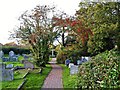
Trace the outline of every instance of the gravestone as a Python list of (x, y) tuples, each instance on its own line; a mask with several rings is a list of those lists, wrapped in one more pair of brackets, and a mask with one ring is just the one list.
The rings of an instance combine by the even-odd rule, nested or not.
[(81, 60), (77, 60), (77, 65), (83, 64), (82, 63), (82, 61)]
[(27, 60), (28, 60), (29, 56), (25, 55), (24, 54), (24, 59)]
[(0, 70), (5, 69), (6, 65), (1, 62), (0, 63)]
[(12, 81), (14, 79), (14, 75), (13, 70), (4, 68), (7, 66), (5, 64), (1, 63), (0, 64), (0, 73), (1, 71), (0, 76), (0, 81)]
[(88, 60), (84, 57), (83, 56), (81, 61), (83, 62), (86, 62)]
[(5, 70), (5, 66), (6, 68), (5, 63), (4, 65), (1, 61), (0, 63), (0, 81), (2, 81), (2, 70)]
[(91, 58), (92, 57), (85, 57), (85, 58), (88, 62)]
[(32, 64), (32, 63), (28, 61), (24, 61), (24, 68), (28, 69), (29, 68), (33, 69), (34, 68), (34, 64)]
[(70, 75), (77, 74), (78, 72), (78, 66), (76, 65), (72, 65), (70, 68)]
[(4, 55), (4, 53), (1, 49), (0, 53), (0, 57), (1, 59)]
[(10, 51), (9, 54), (9, 61), (18, 61), (18, 58), (13, 51)]
[(9, 64), (5, 67), (7, 68), (11, 68), (9, 69), (13, 68), (13, 64)]
[(2, 72), (2, 81), (12, 81), (14, 79), (14, 75), (13, 70), (9, 69), (3, 69)]
[(13, 62), (16, 61), (14, 62), (18, 61), (18, 56), (16, 55), (15, 54), (13, 51), (10, 51), (9, 54), (9, 61)]
[(9, 58), (8, 57), (4, 57), (3, 56), (2, 61), (5, 62), (9, 61)]
[(12, 57), (11, 58), (10, 56), (9, 61), (14, 62), (18, 61), (18, 57), (14, 56)]
[(68, 66), (70, 62), (70, 60), (68, 59), (66, 60), (65, 61), (65, 65)]
[(75, 65), (73, 63), (69, 63), (69, 68), (71, 68), (71, 66)]
[(1, 49), (0, 54), (0, 60), (4, 55), (4, 53)]
[(10, 51), (9, 53), (9, 57), (13, 57), (15, 55), (13, 51)]

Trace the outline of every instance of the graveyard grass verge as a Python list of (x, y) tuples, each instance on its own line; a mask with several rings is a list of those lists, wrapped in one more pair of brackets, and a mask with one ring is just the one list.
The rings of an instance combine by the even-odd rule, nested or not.
[(3, 90), (8, 89), (17, 89), (20, 84), (24, 81), (23, 76), (26, 74), (27, 70), (16, 70), (14, 73), (14, 80), (12, 81), (4, 81), (0, 82), (0, 83), (2, 86), (2, 88)]
[(0, 82), (1, 85), (2, 83), (2, 90), (7, 90), (9, 89), (12, 90), (10, 89), (14, 90), (15, 89), (16, 90), (20, 84), (25, 80), (23, 79), (15, 79), (17, 80), (9, 81)]
[(30, 71), (30, 72), (27, 76), (26, 78), (27, 80), (25, 84), (23, 85), (22, 89), (31, 89), (40, 90), (40, 88), (42, 88), (44, 81), (48, 75), (52, 68), (51, 67), (48, 63), (44, 69), (43, 67), (43, 71), (42, 74), (39, 73), (39, 69), (35, 69), (32, 71)]
[(75, 88), (76, 87), (75, 83), (77, 80), (77, 75), (70, 75), (70, 69), (66, 66), (64, 64), (60, 64), (61, 67), (62, 65), (63, 72), (62, 73), (62, 77), (63, 87), (67, 89), (68, 88)]
[(13, 64), (14, 67), (18, 66), (22, 66), (23, 67), (25, 65), (19, 62), (2, 62), (7, 65), (9, 64)]

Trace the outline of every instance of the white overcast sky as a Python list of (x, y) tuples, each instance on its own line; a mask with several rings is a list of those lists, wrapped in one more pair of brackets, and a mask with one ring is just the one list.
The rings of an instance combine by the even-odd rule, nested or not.
[(8, 41), (9, 35), (10, 33), (7, 31), (13, 31), (13, 30), (18, 24), (19, 23), (18, 18), (24, 11), (33, 9), (36, 5), (51, 5), (49, 4), (57, 6), (57, 10), (58, 9), (62, 11), (66, 11), (65, 12), (70, 15), (74, 15), (75, 12), (78, 8), (79, 2), (82, 0), (0, 0), (0, 43), (4, 44), (10, 42), (9, 39)]

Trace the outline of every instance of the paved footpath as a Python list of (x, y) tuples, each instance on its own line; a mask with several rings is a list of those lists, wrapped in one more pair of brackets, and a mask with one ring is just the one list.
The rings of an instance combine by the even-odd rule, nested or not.
[(48, 76), (44, 82), (44, 84), (42, 88), (44, 90), (44, 88), (54, 88), (52, 89), (57, 88), (63, 88), (62, 79), (62, 67), (56, 64), (56, 58), (53, 58), (50, 63), (52, 67), (52, 69)]

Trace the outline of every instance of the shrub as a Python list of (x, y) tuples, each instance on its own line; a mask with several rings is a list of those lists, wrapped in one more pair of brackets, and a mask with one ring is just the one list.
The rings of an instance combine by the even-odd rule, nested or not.
[(61, 50), (60, 52), (59, 50), (59, 54), (58, 52), (56, 59), (57, 57), (57, 63), (59, 63), (63, 64), (67, 58), (67, 53), (66, 52)]
[(99, 54), (96, 56), (92, 58), (92, 60), (82, 64), (79, 68), (79, 72), (78, 76), (79, 78), (77, 84), (78, 88), (98, 88), (96, 89), (101, 88), (120, 88), (120, 66), (119, 68), (120, 62), (119, 64), (120, 60), (120, 52), (119, 52), (115, 50), (110, 50), (112, 51), (106, 51), (103, 53)]

